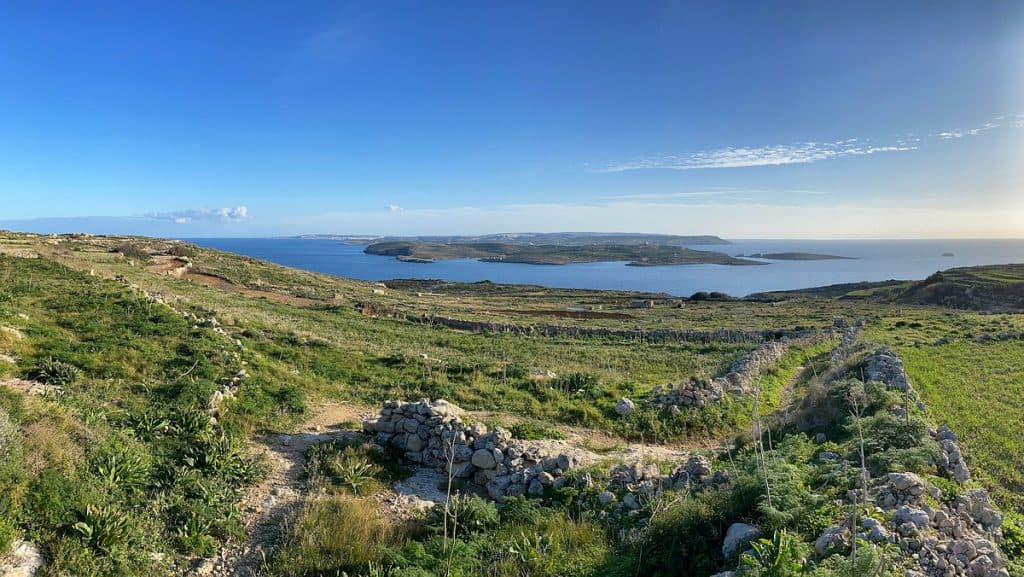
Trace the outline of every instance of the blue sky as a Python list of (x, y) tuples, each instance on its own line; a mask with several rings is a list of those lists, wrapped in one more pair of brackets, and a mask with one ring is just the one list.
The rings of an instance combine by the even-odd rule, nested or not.
[(807, 2), (489, 2), (3, 3), (0, 14), (0, 227), (46, 231), (122, 232), (175, 236), (244, 236), (310, 233), (405, 234), (562, 230), (620, 230), (751, 237), (1024, 237), (1024, 3), (1018, 2)]

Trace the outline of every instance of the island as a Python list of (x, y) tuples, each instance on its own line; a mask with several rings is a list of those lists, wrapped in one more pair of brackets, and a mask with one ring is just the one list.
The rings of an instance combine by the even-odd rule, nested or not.
[(526, 233), (503, 233), (478, 235), (382, 236), (320, 234), (302, 235), (294, 238), (317, 240), (338, 240), (348, 244), (366, 245), (381, 242), (417, 242), (443, 244), (494, 243), (521, 245), (595, 245), (604, 244), (627, 245), (638, 245), (649, 244), (665, 246), (680, 246), (685, 247), (715, 245), (730, 245), (729, 241), (713, 235), (681, 235), (638, 233), (555, 232), (551, 233)]
[(737, 255), (738, 258), (755, 258), (769, 260), (811, 261), (812, 260), (853, 260), (857, 257), (852, 257), (832, 255), (801, 252), (781, 252), (777, 253), (756, 253), (748, 255)]
[(537, 245), (491, 242), (459, 242), (447, 243), (412, 241), (383, 241), (368, 245), (363, 251), (368, 254), (393, 257), (406, 262), (427, 263), (439, 260), (464, 259), (475, 259), (485, 262), (497, 262), (548, 265), (559, 265), (576, 263), (625, 261), (628, 266), (649, 266), (695, 264), (750, 265), (764, 264), (756, 261), (734, 257), (720, 252), (696, 250), (680, 246), (648, 244), (543, 244)]

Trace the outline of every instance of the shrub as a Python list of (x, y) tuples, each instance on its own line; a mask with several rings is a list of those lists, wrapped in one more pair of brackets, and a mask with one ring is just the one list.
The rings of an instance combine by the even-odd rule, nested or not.
[(651, 522), (645, 541), (645, 555), (641, 560), (638, 573), (654, 577), (683, 575), (704, 576), (713, 574), (722, 562), (721, 548), (727, 526), (752, 510), (761, 493), (756, 484), (740, 481), (732, 490), (709, 489), (673, 504)]
[(149, 262), (151, 258), (148, 250), (136, 243), (123, 243), (113, 248), (113, 252), (116, 252), (131, 260), (137, 261), (141, 263)]
[(343, 495), (331, 495), (313, 499), (304, 505), (286, 539), (283, 547), (272, 563), (276, 575), (299, 576), (328, 571), (346, 571), (358, 574), (370, 565), (381, 561), (383, 548), (397, 541), (396, 531), (379, 513), (374, 501)]
[(752, 551), (741, 556), (742, 568), (739, 573), (740, 577), (793, 577), (803, 572), (804, 566), (804, 557), (807, 552), (806, 546), (798, 540), (789, 535), (785, 530), (774, 532), (772, 540), (762, 538), (750, 543)]
[[(492, 503), (474, 495), (455, 495), (449, 503), (449, 514), (457, 520), (457, 534), (461, 537), (477, 534), (484, 533), (498, 526), (499, 522), (499, 515), (497, 507)], [(431, 508), (427, 523), (428, 530), (434, 533), (441, 534), (444, 526), (445, 516), (445, 506), (442, 502)], [(449, 519), (449, 530), (451, 527), (451, 519)]]
[(88, 505), (79, 515), (80, 520), (72, 525), (72, 529), (81, 536), (89, 545), (98, 550), (109, 553), (116, 548), (127, 544), (132, 531), (130, 518), (124, 513), (110, 506)]
[(169, 255), (180, 257), (193, 257), (195, 254), (195, 247), (192, 245), (180, 243), (176, 243), (167, 251)]
[(73, 385), (81, 375), (81, 370), (75, 366), (50, 357), (42, 361), (36, 369), (30, 373), (30, 377), (45, 384), (64, 386)]
[(379, 467), (371, 463), (363, 456), (359, 455), (350, 447), (346, 447), (341, 454), (337, 454), (328, 462), (327, 466), (333, 478), (343, 487), (349, 490), (356, 495), (364, 494), (376, 485), (376, 478), (380, 471)]
[(594, 392), (599, 385), (599, 381), (596, 376), (586, 373), (577, 372), (558, 377), (546, 383), (547, 387), (569, 395), (576, 394), (585, 394)]
[(860, 576), (883, 577), (896, 577), (903, 574), (896, 561), (899, 555), (883, 548), (860, 541), (855, 558), (841, 555), (834, 555), (824, 560), (813, 570), (809, 572), (810, 577), (847, 577)]

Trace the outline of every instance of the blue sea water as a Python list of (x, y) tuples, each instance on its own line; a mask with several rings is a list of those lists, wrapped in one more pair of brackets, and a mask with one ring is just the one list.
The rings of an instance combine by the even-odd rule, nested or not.
[(939, 270), (955, 267), (989, 264), (1024, 263), (1024, 240), (906, 240), (850, 241), (811, 240), (736, 240), (727, 245), (701, 246), (696, 249), (720, 251), (733, 255), (758, 253), (807, 252), (853, 257), (857, 260), (771, 261), (765, 266), (688, 265), (629, 267), (620, 261), (552, 266), (511, 263), (488, 263), (471, 260), (440, 261), (428, 264), (402, 262), (390, 257), (364, 254), (362, 245), (351, 245), (335, 240), (286, 238), (206, 238), (188, 240), (202, 246), (254, 257), (292, 267), (357, 279), (376, 281), (400, 278), (440, 279), (467, 282), (487, 280), (499, 283), (534, 284), (551, 287), (631, 290), (660, 292), (684, 297), (698, 291), (720, 291), (736, 296), (765, 291), (794, 289), (840, 283), (867, 281), (922, 279)]

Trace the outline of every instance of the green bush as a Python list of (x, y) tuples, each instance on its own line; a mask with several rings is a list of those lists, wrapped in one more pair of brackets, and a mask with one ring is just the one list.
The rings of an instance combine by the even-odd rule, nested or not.
[(66, 386), (74, 384), (81, 377), (81, 370), (77, 367), (71, 364), (50, 357), (40, 362), (38, 367), (29, 373), (30, 377), (42, 383), (61, 386)]
[(149, 481), (150, 460), (148, 454), (136, 443), (115, 441), (101, 448), (91, 459), (94, 472), (108, 488), (123, 491), (139, 490), (145, 488)]
[(83, 538), (89, 545), (98, 550), (109, 554), (116, 548), (127, 545), (132, 534), (132, 526), (130, 517), (125, 513), (110, 506), (94, 505), (87, 505), (85, 510), (79, 512), (79, 520), (70, 527)]

